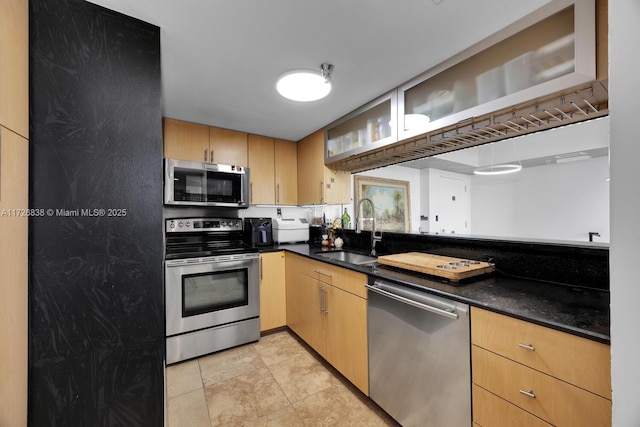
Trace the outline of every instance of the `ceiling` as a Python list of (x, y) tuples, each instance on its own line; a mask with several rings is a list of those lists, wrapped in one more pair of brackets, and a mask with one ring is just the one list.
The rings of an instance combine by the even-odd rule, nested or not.
[[(319, 3), (299, 0), (91, 0), (91, 2), (161, 27), (163, 116), (272, 137), (297, 141), (358, 107), (400, 85), (547, 3), (549, 0), (514, 1), (510, 0), (402, 0), (394, 1), (372, 0), (326, 0)], [(325, 62), (335, 65), (332, 77), (333, 91), (326, 99), (309, 103), (298, 103), (281, 98), (275, 91), (275, 82), (279, 75), (296, 68), (318, 69)]]

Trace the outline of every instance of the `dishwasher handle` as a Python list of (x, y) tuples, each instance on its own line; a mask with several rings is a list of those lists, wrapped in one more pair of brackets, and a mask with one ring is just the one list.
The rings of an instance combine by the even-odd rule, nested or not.
[[(422, 303), (406, 297), (401, 296), (375, 286), (379, 282), (375, 282), (373, 286), (371, 285), (365, 284), (365, 287), (369, 290), (384, 296), (420, 309), (453, 319), (458, 319), (458, 315), (455, 311), (450, 311)], [(454, 310), (455, 308), (451, 306), (451, 310)]]

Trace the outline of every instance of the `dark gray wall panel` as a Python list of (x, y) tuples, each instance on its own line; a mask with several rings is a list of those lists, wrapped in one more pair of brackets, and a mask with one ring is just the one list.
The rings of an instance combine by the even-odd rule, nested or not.
[[(162, 138), (159, 28), (79, 0), (30, 0), (30, 106), (31, 114), (30, 207), (45, 209), (46, 216), (30, 218), (30, 297), (29, 424), (36, 426), (161, 426), (163, 422), (163, 380), (164, 334), (162, 206)], [(75, 214), (77, 209), (104, 209), (105, 216), (62, 216), (62, 209)], [(109, 216), (110, 209), (126, 209), (126, 216)]]

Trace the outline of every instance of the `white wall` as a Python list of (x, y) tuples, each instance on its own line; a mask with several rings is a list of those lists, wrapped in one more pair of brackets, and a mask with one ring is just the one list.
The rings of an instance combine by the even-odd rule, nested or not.
[(613, 425), (617, 427), (640, 426), (640, 400), (638, 389), (640, 382), (640, 319), (638, 315), (640, 300), (640, 276), (638, 272), (638, 261), (640, 253), (640, 188), (640, 138), (638, 134), (638, 71), (640, 64), (637, 40), (640, 40), (640, 3), (636, 0), (609, 0), (609, 52), (611, 161), (611, 234), (610, 257), (611, 285), (611, 322), (613, 409)]
[[(357, 174), (361, 175), (389, 179), (408, 181), (410, 194), (419, 196), (421, 187), (420, 170), (396, 165), (364, 172)], [(411, 232), (418, 232), (420, 225), (420, 197), (410, 197), (411, 228)], [(351, 178), (352, 196), (353, 200), (353, 174)], [(353, 205), (350, 211), (353, 212)], [(352, 220), (354, 219), (352, 214)]]
[(493, 176), (484, 176), (472, 175), (471, 180), (471, 233), (475, 235), (557, 240), (588, 241), (588, 232), (599, 232), (601, 237), (594, 237), (593, 242), (609, 242), (609, 182), (605, 180), (609, 175), (609, 165), (607, 156), (586, 160), (527, 168), (517, 173)]
[(430, 169), (420, 169), (420, 193), (414, 193), (419, 195), (420, 201), (420, 232), (429, 232), (430, 230), (429, 218), (430, 212), (430, 201), (428, 196), (430, 188)]

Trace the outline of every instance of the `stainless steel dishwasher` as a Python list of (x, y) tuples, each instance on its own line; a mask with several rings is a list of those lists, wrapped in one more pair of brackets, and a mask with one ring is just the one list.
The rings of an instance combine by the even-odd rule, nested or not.
[(379, 280), (368, 286), (368, 332), (370, 397), (403, 426), (440, 427), (471, 426), (471, 387), (469, 306), (407, 287)]

